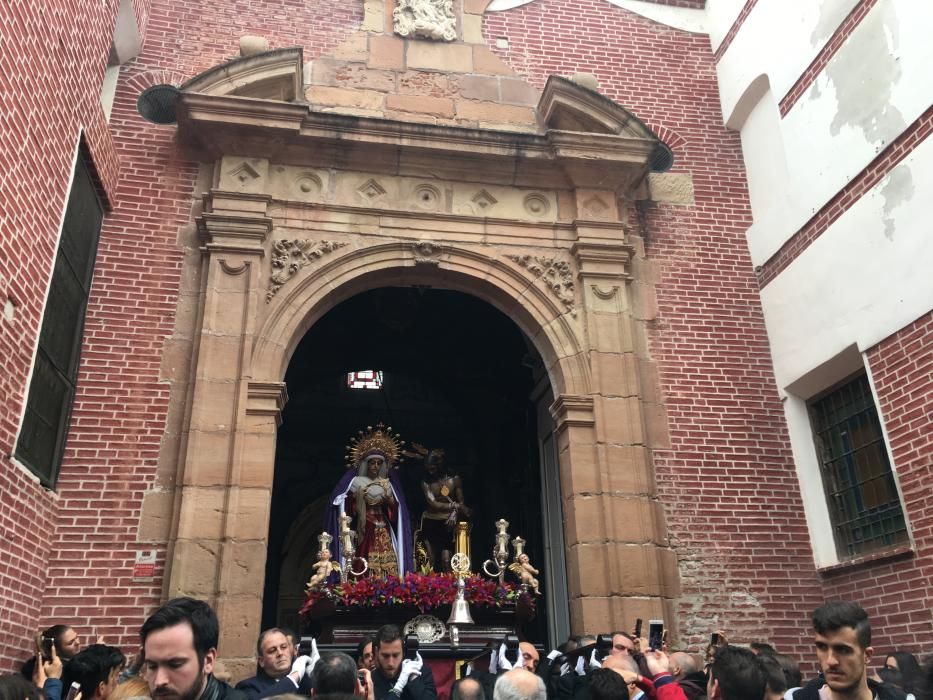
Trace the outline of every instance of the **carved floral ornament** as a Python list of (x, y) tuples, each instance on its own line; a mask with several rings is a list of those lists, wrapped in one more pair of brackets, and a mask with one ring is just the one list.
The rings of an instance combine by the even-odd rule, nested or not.
[(273, 241), (272, 270), (266, 296), (266, 303), (270, 302), (282, 286), (303, 268), (328, 254), (348, 245), (346, 242), (301, 240), (297, 239), (280, 239)]
[(393, 13), (395, 33), (405, 37), (417, 37), (441, 41), (454, 41), (456, 37), (456, 23), (453, 8), (453, 0), (398, 0), (398, 4)]
[(566, 310), (575, 316), (574, 303), (575, 305), (573, 275), (570, 263), (559, 259), (525, 254), (526, 255), (506, 255), (506, 257), (528, 271), (538, 280), (542, 281), (551, 293), (562, 303)]

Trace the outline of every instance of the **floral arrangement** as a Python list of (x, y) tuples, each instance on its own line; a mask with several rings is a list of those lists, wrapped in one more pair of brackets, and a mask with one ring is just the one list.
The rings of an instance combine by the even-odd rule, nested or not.
[[(452, 574), (424, 574), (410, 573), (401, 578), (390, 576), (383, 578), (370, 577), (328, 585), (320, 590), (310, 592), (300, 612), (302, 616), (307, 615), (318, 600), (329, 599), (338, 605), (353, 607), (375, 608), (389, 606), (412, 606), (422, 612), (453, 603), (457, 589), (457, 577)], [(470, 604), (481, 607), (499, 608), (508, 603), (515, 603), (523, 596), (530, 599), (527, 593), (522, 592), (520, 585), (507, 582), (501, 585), (495, 580), (487, 580), (474, 575), (465, 579), (465, 597)]]

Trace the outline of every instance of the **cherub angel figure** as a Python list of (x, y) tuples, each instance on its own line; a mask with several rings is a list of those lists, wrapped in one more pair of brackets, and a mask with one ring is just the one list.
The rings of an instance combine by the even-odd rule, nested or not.
[(335, 562), (331, 561), (332, 556), (330, 551), (325, 549), (319, 553), (319, 560), (314, 564), (313, 569), (314, 573), (306, 585), (306, 592), (317, 591), (325, 584), (327, 579), (332, 572), (339, 572), (341, 567)]
[(536, 595), (540, 595), (539, 582), (535, 576), (541, 573), (531, 565), (528, 555), (522, 552), (517, 558), (509, 567), (510, 571), (518, 576), (522, 585), (530, 587)]

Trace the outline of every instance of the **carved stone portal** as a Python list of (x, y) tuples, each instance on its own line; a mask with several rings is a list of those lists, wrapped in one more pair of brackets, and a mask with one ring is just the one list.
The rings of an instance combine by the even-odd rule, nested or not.
[(395, 33), (405, 37), (418, 37), (442, 41), (454, 41), (456, 37), (456, 22), (453, 10), (453, 0), (399, 0), (398, 4), (393, 13)]

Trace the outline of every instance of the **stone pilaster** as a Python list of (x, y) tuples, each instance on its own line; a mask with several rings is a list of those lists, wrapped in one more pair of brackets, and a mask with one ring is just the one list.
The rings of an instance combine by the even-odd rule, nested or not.
[(584, 235), (572, 247), (583, 304), (592, 387), (590, 398), (591, 425), (585, 428), (572, 419), (573, 411), (555, 405), (554, 418), (559, 425), (562, 417), (568, 426), (559, 436), (559, 446), (568, 458), (569, 473), (562, 480), (572, 619), (575, 629), (587, 630), (628, 627), (636, 617), (664, 616), (677, 589), (677, 558), (668, 545), (663, 509), (655, 497), (655, 482), (646, 432), (642, 364), (644, 360), (644, 330), (634, 311), (632, 300), (632, 264), (635, 248), (618, 240), (621, 225), (615, 223), (616, 241), (606, 235), (610, 227), (589, 221), (577, 231), (596, 235)]
[[(191, 595), (211, 600), (222, 622), (221, 654), (228, 659), (252, 657), (260, 621), (271, 491), (275, 434), (287, 395), (283, 383), (254, 381), (249, 376), (256, 321), (265, 290), (261, 283), (261, 264), (272, 221), (265, 214), (270, 198), (262, 193), (213, 190), (206, 198), (205, 213), (197, 220), (204, 266), (200, 328), (195, 344), (196, 358), (179, 514), (168, 594)], [(256, 161), (241, 170), (249, 183), (262, 171)]]

